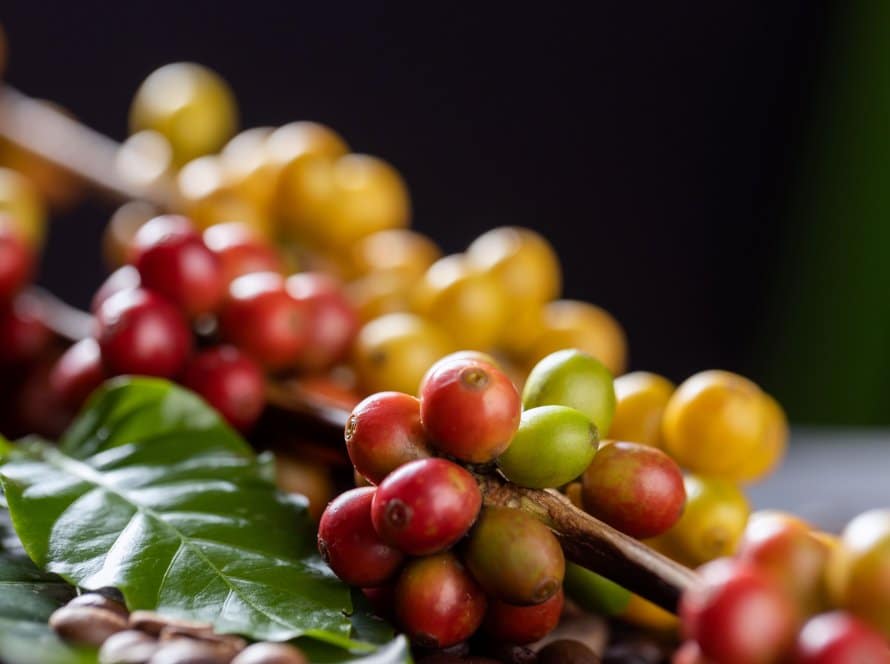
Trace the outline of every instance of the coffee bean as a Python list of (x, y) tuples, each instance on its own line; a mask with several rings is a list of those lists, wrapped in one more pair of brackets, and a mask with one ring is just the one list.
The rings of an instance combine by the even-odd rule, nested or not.
[(122, 603), (104, 596), (103, 594), (91, 592), (77, 596), (70, 601), (66, 606), (71, 607), (92, 607), (107, 610), (117, 614), (127, 620), (129, 612)]
[(126, 629), (127, 625), (126, 619), (114, 612), (89, 606), (71, 607), (66, 606), (58, 609), (52, 614), (49, 620), (49, 625), (63, 640), (80, 645), (99, 646), (110, 636)]
[(129, 628), (140, 630), (155, 636), (160, 636), (162, 631), (166, 628), (179, 630), (183, 634), (195, 636), (213, 634), (213, 627), (209, 624), (168, 618), (154, 612), (141, 610), (130, 613), (129, 622)]
[(299, 649), (286, 644), (264, 642), (251, 645), (244, 649), (230, 664), (308, 664), (308, 660)]
[(143, 632), (135, 630), (126, 630), (112, 635), (103, 643), (98, 655), (100, 664), (146, 664), (160, 647), (158, 641), (153, 637)]
[(161, 645), (161, 646), (148, 662), (148, 664), (230, 664), (232, 657), (230, 653), (223, 652), (215, 645), (197, 640), (185, 638), (181, 638)]
[(590, 648), (578, 641), (566, 639), (561, 639), (550, 643), (538, 652), (538, 664), (600, 664), (600, 659)]

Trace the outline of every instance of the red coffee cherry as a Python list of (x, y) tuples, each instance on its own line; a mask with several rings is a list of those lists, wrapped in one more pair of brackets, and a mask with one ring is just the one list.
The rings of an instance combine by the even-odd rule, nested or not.
[(175, 307), (160, 296), (148, 290), (139, 288), (119, 292), (103, 302), (96, 313), (98, 333), (97, 338), (105, 365), (111, 375), (132, 374), (166, 377), (176, 376), (183, 368), (190, 352), (192, 343), (191, 333), (183, 316)]
[(15, 231), (13, 226), (0, 214), (0, 300), (7, 300), (13, 296), (27, 284), (31, 278), (35, 267), (36, 257), (32, 249)]
[(413, 560), (408, 563), (400, 576), (396, 586), (396, 610), (398, 624), (418, 646), (430, 648), (444, 648), (458, 643), (470, 637), (477, 630), (483, 619), (486, 607), (486, 599), (483, 592), (453, 554), (448, 552)]
[(345, 430), (345, 438), (348, 454), (356, 470), (373, 483), (378, 484), (395, 469), (411, 461), (431, 456), (426, 435), (420, 420), (420, 401), (413, 396), (397, 392), (381, 392), (368, 397), (358, 404), (349, 417)]
[(682, 472), (676, 463), (659, 449), (638, 443), (614, 442), (600, 448), (582, 477), (582, 495), (584, 507), (586, 511), (619, 530), (637, 538), (655, 537), (671, 528), (681, 516), (686, 497)]
[(240, 276), (257, 272), (284, 272), (284, 264), (277, 250), (260, 236), (249, 226), (240, 222), (229, 222), (212, 225), (203, 232), (204, 245), (218, 258), (224, 282), (227, 286), (231, 281)]
[(193, 317), (214, 312), (221, 303), (226, 290), (222, 272), (218, 259), (209, 250), (194, 230), (183, 223), (182, 218), (168, 215), (154, 218), (141, 227), (134, 238), (134, 263), (139, 272), (143, 286), (157, 292), (179, 307), (188, 315)]
[(388, 545), (379, 537), (372, 523), (371, 506), (376, 490), (372, 487), (361, 487), (345, 492), (330, 502), (321, 517), (318, 532), (318, 546), (321, 556), (339, 578), (349, 585), (364, 587), (373, 587), (385, 584), (396, 573), (405, 558), (402, 553)]
[(88, 338), (75, 343), (62, 354), (55, 363), (49, 374), (49, 384), (51, 389), (62, 402), (74, 409), (78, 409), (87, 399), (94, 390), (98, 388), (105, 379), (106, 375), (98, 342), (92, 338)]
[(109, 275), (96, 291), (91, 302), (91, 311), (95, 314), (103, 302), (113, 295), (121, 291), (134, 289), (141, 286), (141, 281), (138, 270), (131, 265), (124, 265), (113, 272)]
[(890, 645), (879, 632), (846, 612), (837, 611), (811, 617), (799, 633), (795, 647), (794, 664), (890, 664)]
[(490, 598), (482, 628), (493, 640), (522, 645), (534, 642), (549, 634), (557, 625), (564, 605), (564, 594), (561, 587), (551, 598), (540, 604), (529, 606), (518, 606), (509, 604), (499, 600)]
[(12, 301), (0, 304), (0, 364), (19, 364), (33, 361), (52, 344), (53, 335), (43, 322), (43, 304), (36, 298), (27, 293), (20, 293)]
[(411, 462), (398, 468), (381, 482), (374, 497), (372, 508), (372, 520), (377, 531), (386, 542), (411, 555), (425, 555), (444, 550), (458, 541), (469, 529), (478, 515), (482, 500), (481, 493), (472, 475), (462, 467), (444, 459), (430, 458)]
[(422, 422), (434, 446), (443, 453), (469, 463), (487, 463), (499, 456), (508, 446), (519, 425), (521, 413), (521, 401), (517, 389), (505, 374), (488, 363), (468, 357), (457, 357), (438, 362), (428, 373), (420, 388)]
[(306, 272), (290, 276), (286, 282), (286, 290), (296, 301), (304, 303), (307, 308), (309, 321), (308, 332), (309, 339), (304, 351), (299, 359), (299, 365), (305, 370), (321, 370), (331, 367), (346, 356), (359, 329), (359, 319), (353, 307), (345, 295), (339, 283), (328, 275), (316, 272)]
[(696, 641), (705, 657), (726, 664), (770, 664), (782, 661), (793, 643), (798, 625), (798, 615), (793, 602), (761, 572), (749, 565), (730, 559), (718, 559), (699, 568), (700, 581), (682, 595), (679, 610), (683, 635)]
[(284, 278), (278, 273), (262, 272), (244, 275), (234, 280), (229, 287), (229, 295), (220, 315), (220, 324), (222, 336), (268, 369), (277, 370), (294, 366), (306, 347), (309, 337), (309, 318), (306, 304), (294, 300), (286, 291)]
[(224, 417), (228, 423), (238, 430), (247, 431), (252, 427), (261, 414), (266, 403), (264, 376), (258, 365), (236, 348), (231, 346), (218, 346), (204, 351), (194, 356), (188, 363), (182, 375), (182, 384), (200, 395)]

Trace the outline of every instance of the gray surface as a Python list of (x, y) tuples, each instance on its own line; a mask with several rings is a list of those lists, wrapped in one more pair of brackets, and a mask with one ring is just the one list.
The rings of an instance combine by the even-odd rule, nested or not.
[(868, 509), (879, 507), (890, 507), (890, 430), (835, 430), (798, 428), (793, 431), (789, 453), (780, 469), (761, 483), (748, 488), (747, 492), (755, 508), (776, 508), (790, 510), (826, 530), (837, 532), (854, 516)]

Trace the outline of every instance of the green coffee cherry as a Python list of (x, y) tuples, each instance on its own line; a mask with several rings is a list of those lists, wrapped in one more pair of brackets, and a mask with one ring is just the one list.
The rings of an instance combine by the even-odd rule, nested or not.
[(562, 585), (565, 569), (565, 560), (561, 546), (549, 528), (533, 517), (517, 509), (503, 508), (485, 508), (467, 541), (464, 558), (467, 566), (479, 584), (489, 595), (508, 603), (518, 605), (540, 604), (554, 595)]
[(522, 486), (533, 488), (547, 488), (558, 487), (573, 480), (583, 473), (592, 460), (598, 447), (599, 438), (597, 429), (583, 413), (567, 406), (550, 405), (533, 408), (523, 412), (518, 430), (509, 447), (498, 459), (497, 463), (504, 475), (511, 481)]
[(600, 575), (572, 563), (566, 563), (565, 588), (566, 595), (576, 602), (580, 607), (588, 611), (610, 616), (620, 615), (627, 607), (631, 598), (631, 592)]
[(523, 408), (529, 409), (545, 405), (560, 405), (574, 408), (588, 417), (604, 436), (608, 431), (615, 413), (616, 401), (612, 375), (604, 365), (592, 356), (575, 349), (566, 349), (551, 354), (542, 359), (532, 370), (526, 382), (523, 394)]

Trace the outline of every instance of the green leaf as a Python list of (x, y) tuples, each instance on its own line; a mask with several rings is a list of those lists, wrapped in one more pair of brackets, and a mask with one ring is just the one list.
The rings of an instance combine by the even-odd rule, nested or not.
[(304, 639), (298, 639), (296, 644), (310, 659), (315, 664), (412, 664), (413, 660), (411, 656), (410, 645), (405, 636), (401, 635), (371, 654), (354, 657), (345, 657), (343, 650), (334, 648), (327, 644), (316, 641), (310, 642)]
[(373, 650), (373, 646), (350, 639), (350, 592), (315, 555), (314, 532), (305, 512), (305, 503), (278, 493), (268, 479), (268, 464), (256, 458), (243, 440), (220, 420), (213, 410), (189, 392), (163, 381), (134, 378), (113, 381), (98, 392), (62, 442), (62, 451), (44, 445), (36, 459), (14, 458), (1, 467), (3, 485), (15, 528), (29, 556), (40, 566), (88, 590), (110, 585), (121, 590), (131, 609), (154, 609), (170, 616), (209, 622), (221, 633), (239, 633), (254, 639), (285, 640), (306, 636), (357, 652)]
[(0, 515), (0, 534), (4, 547), (0, 554), (0, 660), (17, 664), (96, 664), (95, 652), (72, 648), (57, 638), (47, 624), (50, 614), (73, 597), (76, 591), (56, 575), (48, 574), (38, 569), (17, 545), (17, 541), (8, 520), (8, 514), (4, 510)]

